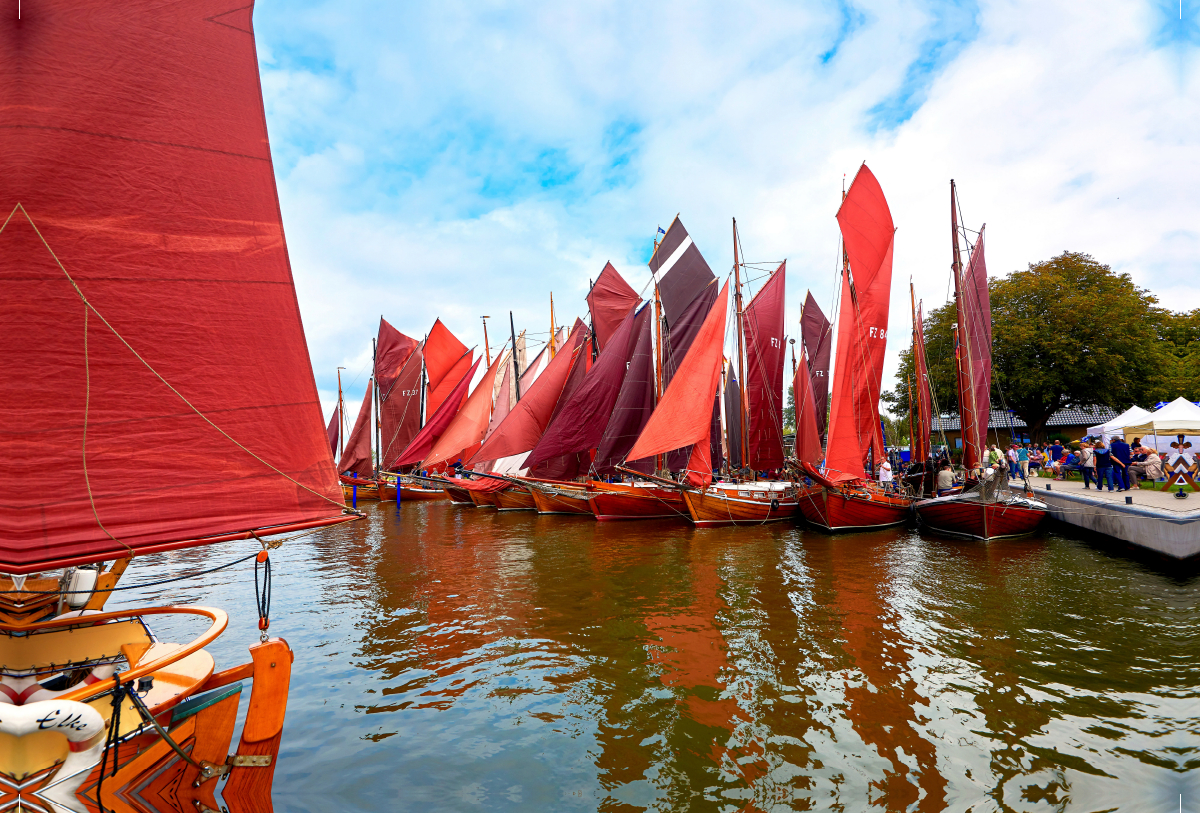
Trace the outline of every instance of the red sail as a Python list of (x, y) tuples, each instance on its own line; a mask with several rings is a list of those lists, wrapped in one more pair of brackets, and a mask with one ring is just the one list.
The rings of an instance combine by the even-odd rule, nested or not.
[(394, 470), (397, 465), (395, 461), (421, 429), (421, 382), (423, 355), (422, 345), (418, 346), (408, 357), (392, 384), (390, 390), (379, 406), (380, 416), (380, 443), (383, 448), (380, 457), (383, 469)]
[(438, 409), (396, 461), (396, 466), (408, 466), (425, 460), (438, 440), (449, 427), (467, 398), (470, 383), (481, 360), (476, 360), (472, 366), (464, 373), (449, 392)]
[(726, 370), (724, 385), (724, 411), (726, 419), (726, 437), (730, 469), (737, 470), (743, 468), (742, 449), (742, 404), (741, 389), (734, 370), (734, 365), (730, 364)]
[(511, 357), (509, 353), (502, 353), (493, 362), (452, 422), (434, 445), (424, 460), (424, 465), (433, 466), (443, 462), (454, 463), (463, 451), (481, 442), (486, 434), (492, 410), (492, 397), (497, 377), (506, 364), (511, 368)]
[(780, 263), (744, 310), (743, 324), (746, 346), (746, 372), (749, 466), (756, 471), (780, 469), (784, 462), (782, 415), (785, 353), (784, 346), (785, 263)]
[(911, 458), (913, 462), (924, 462), (930, 453), (930, 441), (932, 429), (931, 387), (929, 379), (923, 332), (923, 313), (919, 306), (914, 325), (914, 340), (913, 353), (916, 378), (914, 395), (917, 409)]
[(374, 365), (375, 375), (381, 401), (386, 401), (411, 354), (417, 349), (419, 342), (397, 330), (381, 317), (375, 349), (375, 361)]
[(331, 455), (336, 457), (338, 442), (340, 438), (340, 423), (341, 421), (340, 408), (336, 405), (326, 429), (327, 439), (330, 445)]
[[(566, 405), (574, 399), (575, 395), (582, 387), (591, 366), (592, 354), (592, 343), (589, 335), (583, 342), (578, 351), (574, 353), (569, 374), (547, 426), (547, 431), (552, 427)], [(575, 452), (552, 457), (536, 466), (526, 458), (524, 465), (530, 476), (548, 479), (569, 480), (574, 478), (582, 471), (586, 471), (591, 457), (585, 452)]]
[(796, 414), (796, 431), (794, 447), (794, 456), (801, 462), (816, 466), (822, 458), (821, 436), (818, 428), (817, 419), (819, 411), (816, 405), (806, 357), (802, 348), (802, 364), (798, 367), (793, 383)]
[[(653, 412), (655, 400), (655, 377), (653, 344), (651, 330), (651, 309), (648, 304), (638, 313), (635, 328), (635, 342), (626, 373), (598, 447), (592, 468), (598, 476), (617, 474), (616, 466), (622, 463)], [(628, 467), (647, 474), (653, 472), (653, 460), (646, 462), (630, 463)]]
[(826, 429), (829, 401), (829, 377), (832, 342), (832, 327), (810, 292), (803, 307), (801, 321), (801, 332), (802, 342), (807, 355), (818, 429), (818, 433), (823, 435)]
[(717, 389), (721, 372), (728, 291), (726, 282), (694, 341), (692, 349), (683, 361), (642, 433), (628, 454), (629, 460), (637, 460), (703, 442), (706, 457), (711, 420), (711, 403)]
[(450, 392), (457, 384), (465, 372), (472, 364), (472, 355), (464, 345), (437, 319), (431, 329), (424, 346), (427, 387), (425, 413), (429, 420)]
[(578, 319), (568, 339), (569, 349), (561, 349), (526, 391), (522, 391), (521, 397), (505, 419), (485, 442), (471, 462), (493, 460), (530, 451), (534, 448), (547, 426), (567, 380), (577, 351), (579, 351), (587, 332), (586, 326)]
[(201, 2), (46, 0), (0, 19), (0, 225), (0, 387), (0, 572), (20, 573), (176, 547), (273, 526), (319, 523), (341, 515), (341, 495), (333, 468), (288, 260), (268, 142), (249, 7), (215, 23), (223, 9)]
[(610, 263), (606, 264), (587, 296), (598, 350), (603, 351), (611, 337), (622, 323), (633, 307), (642, 300)]
[(374, 476), (374, 465), (371, 446), (372, 424), (371, 419), (373, 395), (373, 381), (369, 379), (361, 407), (353, 428), (344, 446), (342, 455), (338, 465), (338, 472), (345, 474), (351, 473), (360, 478), (368, 479)]
[(586, 451), (598, 446), (608, 423), (636, 344), (638, 322), (648, 322), (648, 308), (637, 314), (631, 306), (624, 320), (612, 335), (608, 345), (588, 372), (582, 384), (562, 405), (553, 418), (546, 431), (525, 462), (526, 466), (532, 469), (543, 462), (562, 455)]
[(844, 274), (839, 315), (833, 396), (826, 461), (829, 479), (836, 481), (864, 478), (869, 460), (880, 461), (883, 455), (883, 443), (879, 417), (879, 401), (887, 330), (891, 280), (894, 227), (888, 206), (878, 182), (864, 163), (856, 176), (837, 215), (849, 261), (850, 273)]
[(967, 333), (970, 364), (970, 395), (974, 403), (973, 418), (976, 424), (974, 437), (986, 445), (990, 415), (990, 389), (992, 370), (992, 327), (987, 273), (984, 252), (984, 229), (982, 226), (963, 277), (964, 323)]

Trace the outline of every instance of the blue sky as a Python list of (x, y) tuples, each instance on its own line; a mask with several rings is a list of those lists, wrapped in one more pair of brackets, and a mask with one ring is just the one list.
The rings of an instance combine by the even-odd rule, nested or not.
[(723, 275), (731, 265), (730, 217), (737, 217), (749, 261), (788, 260), (792, 317), (809, 287), (823, 304), (831, 302), (838, 238), (834, 217), (843, 181), (865, 159), (882, 182), (898, 226), (892, 331), (907, 333), (907, 279), (931, 307), (945, 300), (949, 251), (945, 218), (948, 180), (957, 178), (968, 222), (988, 221), (990, 271), (1003, 274), (1067, 249), (1086, 251), (1130, 274), (1174, 307), (1200, 307), (1200, 251), (1195, 190), (1200, 174), (1195, 50), (1200, 34), (1189, 4), (1165, 3), (942, 2), (682, 3), (510, 3), (260, 2), (254, 11), (268, 120), (289, 245), (317, 379), (325, 400), (333, 398), (336, 366), (363, 370), (379, 315), (418, 336), (439, 316), (468, 344), (482, 343), (479, 315), (545, 332), (552, 290), (560, 323), (583, 313), (586, 284), (610, 260), (639, 289), (655, 230), (679, 213), (714, 270)]

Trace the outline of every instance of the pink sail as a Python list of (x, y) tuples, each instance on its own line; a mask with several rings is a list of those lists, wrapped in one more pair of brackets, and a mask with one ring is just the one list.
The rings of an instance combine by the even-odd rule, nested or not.
[(784, 345), (785, 263), (780, 263), (744, 310), (743, 323), (746, 346), (746, 383), (749, 466), (755, 470), (772, 470), (782, 468), (784, 460), (782, 415), (785, 350)]
[(970, 418), (976, 423), (973, 437), (986, 444), (990, 414), (990, 389), (992, 373), (992, 328), (988, 282), (984, 251), (984, 228), (982, 226), (963, 277), (964, 324), (967, 332), (970, 364), (970, 397), (974, 405)]

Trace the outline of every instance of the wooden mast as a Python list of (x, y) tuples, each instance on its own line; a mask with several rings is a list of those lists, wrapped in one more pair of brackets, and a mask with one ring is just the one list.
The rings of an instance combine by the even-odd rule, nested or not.
[(338, 442), (338, 463), (344, 451), (344, 441), (346, 421), (345, 420), (343, 393), (340, 372), (344, 367), (337, 367), (338, 389), (338, 419), (339, 423)]
[(510, 328), (512, 340), (513, 352), (513, 364), (514, 378), (513, 382), (517, 400), (521, 398), (520, 387), (520, 372), (516, 349), (517, 347), (516, 342), (515, 325), (513, 318), (512, 311), (510, 311)]
[(951, 214), (953, 259), (952, 266), (956, 308), (956, 325), (960, 349), (956, 362), (959, 394), (960, 434), (963, 443), (964, 465), (968, 470), (983, 467), (984, 456), (977, 430), (977, 419), (973, 393), (973, 376), (970, 340), (965, 324), (965, 309), (966, 305), (961, 286), (962, 269), (958, 233), (956, 186), (952, 178), (951, 183)]
[[(657, 277), (652, 270), (652, 276), (654, 287), (655, 325), (655, 367), (654, 394), (655, 408), (662, 398), (663, 380), (663, 317)], [(661, 453), (655, 456), (655, 472), (660, 475), (663, 470), (664, 457)], [(654, 251), (652, 255), (657, 252), (660, 242), (657, 235), (661, 232), (661, 226), (659, 226), (654, 238)]]
[(549, 341), (550, 351), (550, 358), (553, 359), (556, 354), (556, 343), (555, 339), (556, 329), (554, 312), (553, 293), (550, 291), (550, 337)]
[(736, 223), (736, 218), (733, 218), (733, 237), (736, 321), (739, 386), (741, 401), (739, 420), (741, 429), (741, 460), (743, 469), (749, 467), (748, 450), (748, 431), (747, 410), (744, 363), (743, 306), (741, 292), (738, 235)]
[(373, 394), (372, 405), (374, 409), (374, 420), (376, 456), (375, 465), (375, 473), (382, 471), (383, 467), (381, 437), (380, 403), (380, 396), (378, 382), (374, 374), (377, 362), (377, 342), (373, 338), (372, 386)]
[(488, 341), (488, 337), (486, 323), (487, 319), (492, 318), (489, 316), (480, 316), (483, 324), (483, 330), (485, 342), (485, 355), (486, 363), (489, 368), (491, 363), (490, 354), (490, 349)]
[[(423, 428), (425, 424), (426, 390), (427, 380), (427, 370), (425, 362), (425, 356), (423, 351), (421, 365), (420, 403), (419, 416), (419, 428)], [(425, 338), (422, 344), (422, 349), (427, 345), (428, 333)]]

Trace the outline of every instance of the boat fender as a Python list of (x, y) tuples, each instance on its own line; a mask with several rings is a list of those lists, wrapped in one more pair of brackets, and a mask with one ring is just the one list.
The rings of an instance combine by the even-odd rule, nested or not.
[(777, 497), (771, 499), (770, 507), (772, 511), (778, 510), (779, 505)]
[(95, 567), (80, 567), (70, 569), (64, 578), (63, 599), (65, 604), (69, 607), (76, 610), (81, 609), (89, 602), (96, 589), (99, 573)]

